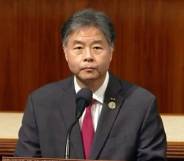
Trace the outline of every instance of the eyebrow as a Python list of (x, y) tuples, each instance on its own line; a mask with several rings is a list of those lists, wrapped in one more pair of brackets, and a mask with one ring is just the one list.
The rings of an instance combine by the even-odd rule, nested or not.
[(83, 42), (78, 40), (74, 40), (73, 44), (85, 44)]
[(94, 44), (98, 43), (101, 44), (104, 42), (102, 40), (97, 40), (92, 43)]
[[(102, 44), (104, 42), (101, 40), (96, 40), (91, 43), (93, 44)], [(82, 41), (78, 40), (74, 40), (73, 44), (84, 44)]]

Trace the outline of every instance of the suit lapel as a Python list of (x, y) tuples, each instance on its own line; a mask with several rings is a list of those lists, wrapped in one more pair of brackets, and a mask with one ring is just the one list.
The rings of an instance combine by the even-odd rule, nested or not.
[[(75, 98), (76, 96), (73, 83), (73, 79), (70, 79), (65, 86), (64, 91), (65, 89), (65, 91), (62, 96), (61, 106), (61, 112), (64, 122), (66, 126), (66, 132), (68, 129), (75, 120), (75, 113), (76, 109)], [(71, 158), (83, 158), (83, 149), (82, 142), (81, 138), (80, 129), (79, 123), (77, 123), (73, 128), (71, 134), (70, 150)]]
[[(125, 98), (124, 96), (125, 90), (123, 87), (122, 83), (111, 75), (110, 74), (110, 78), (109, 82), (105, 95), (104, 103), (101, 114), (98, 124), (95, 136), (91, 154), (90, 158), (93, 159), (98, 159), (101, 152), (107, 140), (112, 128), (115, 121), (119, 112), (120, 108), (121, 107), (123, 103)], [(115, 106), (115, 108), (112, 108), (112, 104), (111, 105), (108, 103), (113, 102), (113, 103)]]

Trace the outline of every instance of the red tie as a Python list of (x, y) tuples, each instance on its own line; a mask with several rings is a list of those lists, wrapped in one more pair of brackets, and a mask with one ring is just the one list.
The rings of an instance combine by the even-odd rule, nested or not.
[(83, 142), (84, 154), (84, 158), (87, 159), (89, 158), (91, 150), (91, 146), (93, 142), (94, 133), (93, 120), (92, 122), (91, 107), (93, 105), (88, 106), (90, 107), (86, 107), (86, 112), (83, 120), (82, 127), (82, 138)]

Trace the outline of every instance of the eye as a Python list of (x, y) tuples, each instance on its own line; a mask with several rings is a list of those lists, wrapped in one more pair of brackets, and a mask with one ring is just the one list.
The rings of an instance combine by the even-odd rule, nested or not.
[(72, 49), (76, 50), (80, 50), (83, 49), (82, 46), (76, 46)]
[(100, 46), (94, 46), (93, 48), (96, 50), (99, 50), (104, 49)]

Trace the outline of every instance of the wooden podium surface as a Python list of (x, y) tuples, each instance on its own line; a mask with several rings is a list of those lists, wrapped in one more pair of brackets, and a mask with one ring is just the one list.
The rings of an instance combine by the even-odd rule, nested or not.
[[(182, 161), (180, 160), (184, 161), (184, 115), (161, 115), (164, 125), (167, 137), (168, 146), (167, 147), (167, 157), (169, 161)], [(23, 114), (21, 113), (16, 113), (0, 112), (0, 158), (3, 156), (13, 156), (13, 154), (15, 150), (16, 143), (18, 136), (18, 131), (20, 127)]]
[[(70, 159), (56, 158), (38, 158), (24, 157), (4, 157), (3, 156), (2, 161), (85, 161), (83, 160), (85, 159)], [(86, 161), (96, 161), (94, 160), (85, 160)], [(97, 160), (100, 161), (109, 161), (107, 160)], [(117, 160), (112, 160), (115, 161)]]

